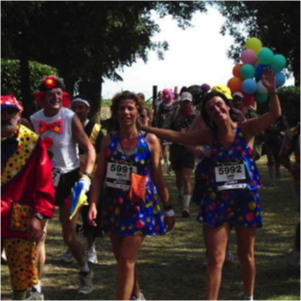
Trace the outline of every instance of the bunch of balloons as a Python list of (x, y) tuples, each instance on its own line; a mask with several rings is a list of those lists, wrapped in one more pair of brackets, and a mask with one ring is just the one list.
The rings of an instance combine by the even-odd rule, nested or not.
[(276, 73), (276, 87), (281, 87), (285, 82), (285, 75), (281, 72), (286, 66), (286, 58), (280, 54), (275, 54), (271, 49), (262, 46), (262, 42), (257, 38), (253, 37), (246, 40), (245, 50), (243, 50), (240, 57), (242, 62), (234, 66), (232, 72), (234, 76), (229, 80), (227, 85), (231, 90), (232, 94), (236, 92), (242, 92), (246, 100), (245, 106), (249, 106), (254, 97), (257, 103), (264, 103), (268, 98), (268, 92), (261, 80), (262, 76), (262, 72), (265, 67), (272, 68)]

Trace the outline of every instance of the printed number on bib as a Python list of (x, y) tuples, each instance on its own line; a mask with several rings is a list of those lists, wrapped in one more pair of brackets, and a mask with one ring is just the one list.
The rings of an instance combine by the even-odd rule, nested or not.
[(239, 189), (244, 188), (247, 186), (246, 181), (246, 177), (245, 168), (244, 164), (237, 164), (233, 165), (223, 165), (216, 167), (215, 168), (215, 172), (216, 180), (218, 187), (219, 190), (235, 189)]
[(130, 175), (132, 172), (137, 173), (137, 167), (124, 164), (116, 163), (109, 162), (107, 166), (107, 171), (106, 182), (109, 187), (117, 188), (122, 189), (129, 189), (130, 181)]

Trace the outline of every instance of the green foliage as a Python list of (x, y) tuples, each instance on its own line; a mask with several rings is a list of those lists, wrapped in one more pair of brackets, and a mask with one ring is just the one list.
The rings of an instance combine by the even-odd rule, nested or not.
[(216, 5), (223, 16), (226, 17), (226, 21), (221, 30), (222, 35), (228, 33), (234, 37), (235, 43), (228, 52), (229, 57), (238, 62), (240, 57), (241, 52), (244, 48), (246, 39), (250, 37), (258, 37), (262, 42), (264, 47), (270, 48), (276, 53), (282, 54), (287, 58), (288, 64), (288, 71), (293, 73), (296, 80), (296, 86), (300, 86), (300, 1), (214, 1), (214, 5)]
[(111, 105), (111, 99), (102, 99), (101, 102), (101, 106), (104, 107), (110, 107)]
[(115, 81), (122, 80), (116, 69), (126, 66), (131, 66), (139, 57), (146, 62), (149, 51), (155, 50), (161, 58), (168, 45), (166, 41), (152, 42), (151, 37), (161, 29), (152, 19), (152, 12), (155, 11), (162, 17), (169, 14), (175, 18), (179, 26), (183, 28), (188, 26), (194, 12), (200, 10), (205, 11), (205, 2), (201, 1), (70, 1), (32, 1), (20, 2), (6, 1), (1, 4), (1, 22), (2, 28), (1, 35), (3, 43), (2, 48), (2, 58), (11, 59), (20, 58), (24, 55), (28, 60), (37, 61), (55, 67), (64, 79), (68, 91), (72, 94), (76, 83), (78, 83), (78, 92), (84, 95), (91, 101), (92, 111), (98, 111), (101, 92), (101, 85), (105, 77)]
[[(1, 59), (1, 89), (2, 93), (10, 93), (14, 94), (17, 98), (21, 100), (21, 94), (20, 87), (21, 83), (20, 70), (20, 60), (11, 60)], [(43, 77), (47, 75), (58, 75), (58, 71), (54, 68), (50, 66), (38, 63), (39, 62), (29, 62), (30, 76), (30, 89), (33, 93), (37, 88), (37, 82)]]
[[(288, 86), (290, 87), (283, 87), (278, 89), (278, 94), (281, 105), (282, 110), (282, 114), (287, 118), (289, 126), (291, 127), (297, 125), (298, 122), (300, 122), (300, 87)], [(262, 114), (268, 111), (268, 102), (258, 106), (258, 114)]]

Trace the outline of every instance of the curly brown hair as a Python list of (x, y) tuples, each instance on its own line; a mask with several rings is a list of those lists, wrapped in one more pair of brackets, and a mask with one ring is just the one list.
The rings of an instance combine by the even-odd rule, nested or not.
[(116, 124), (117, 126), (117, 114), (119, 107), (121, 101), (128, 99), (133, 100), (135, 103), (139, 114), (141, 114), (144, 108), (144, 103), (142, 99), (139, 96), (132, 92), (128, 91), (126, 91), (119, 93), (115, 94), (112, 100), (112, 103), (110, 108), (111, 110), (112, 117)]

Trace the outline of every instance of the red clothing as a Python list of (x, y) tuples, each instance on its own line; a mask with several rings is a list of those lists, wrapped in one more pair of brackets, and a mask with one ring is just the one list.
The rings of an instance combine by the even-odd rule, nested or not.
[[(12, 237), (27, 239), (27, 227), (28, 223), (31, 218), (33, 213), (39, 213), (48, 218), (52, 218), (54, 213), (55, 205), (55, 193), (52, 181), (52, 175), (50, 161), (45, 147), (36, 134), (26, 128), (21, 126), (18, 135), (18, 146), (17, 150), (6, 163), (6, 165), (1, 172), (1, 237), (8, 238), (14, 238)], [(8, 161), (13, 158), (15, 160)]]

